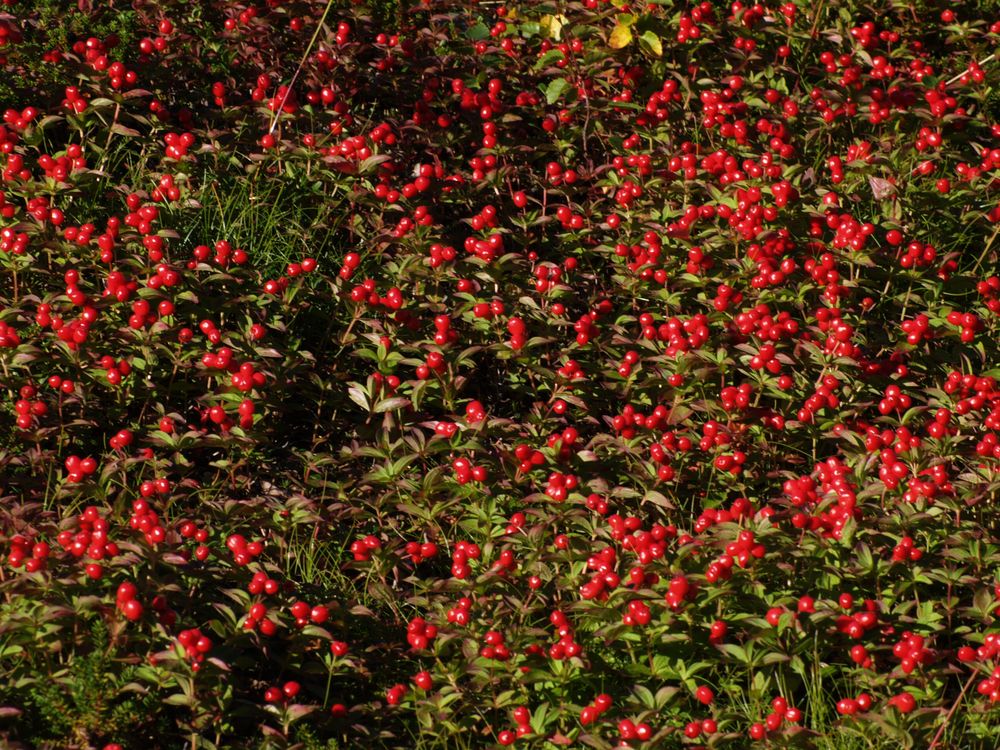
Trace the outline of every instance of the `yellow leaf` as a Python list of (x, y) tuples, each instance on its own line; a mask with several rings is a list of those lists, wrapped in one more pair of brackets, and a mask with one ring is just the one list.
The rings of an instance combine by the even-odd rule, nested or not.
[(617, 24), (610, 34), (609, 41), (609, 46), (614, 49), (620, 49), (631, 43), (633, 37), (630, 28), (621, 24)]
[(545, 15), (539, 21), (540, 26), (545, 35), (554, 40), (559, 41), (561, 38), (561, 30), (564, 25), (568, 23), (568, 19), (562, 14), (556, 15)]

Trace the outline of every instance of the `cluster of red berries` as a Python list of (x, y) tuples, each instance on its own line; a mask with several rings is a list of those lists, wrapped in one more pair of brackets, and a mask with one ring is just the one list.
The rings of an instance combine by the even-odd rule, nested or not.
[[(59, 182), (65, 182), (67, 177), (74, 172), (88, 168), (82, 148), (79, 144), (69, 144), (64, 155), (54, 157), (47, 154), (41, 154), (38, 158), (38, 163), (45, 175)], [(94, 229), (91, 224), (91, 232)], [(67, 239), (74, 241), (72, 237)]]
[[(138, 499), (133, 502), (132, 507), (133, 512), (129, 522), (131, 528), (142, 533), (149, 544), (154, 546), (163, 542), (166, 537), (166, 531), (160, 521), (158, 514), (152, 509), (147, 501), (143, 499)], [(148, 483), (147, 490), (150, 496), (154, 491), (161, 494), (160, 489), (165, 485), (161, 484), (157, 487), (158, 480)], [(169, 482), (166, 487), (169, 493)]]
[[(816, 469), (819, 473), (820, 487), (819, 497), (832, 492), (837, 498), (837, 503), (815, 515), (810, 515), (804, 512), (795, 513), (791, 520), (794, 527), (801, 529), (805, 528), (838, 539), (847, 520), (857, 517), (860, 512), (856, 507), (857, 498), (854, 485), (850, 479), (851, 471), (844, 463), (835, 457), (831, 457), (827, 461), (816, 464)], [(811, 504), (810, 496), (804, 495), (805, 501)]]
[[(645, 244), (636, 244), (616, 243), (615, 248), (615, 256), (628, 259), (627, 268), (644, 281), (654, 281), (658, 284), (665, 285), (669, 278), (669, 274), (662, 267), (662, 245), (660, 237), (656, 233), (650, 232), (645, 235)], [(608, 225), (614, 228), (620, 224), (620, 218), (614, 214), (607, 218)]]
[(226, 546), (233, 555), (234, 563), (239, 566), (246, 566), (263, 552), (264, 546), (263, 540), (248, 542), (241, 534), (231, 534), (226, 541)]
[(893, 654), (900, 662), (900, 667), (904, 674), (910, 674), (918, 666), (933, 662), (935, 655), (934, 651), (926, 646), (926, 639), (922, 636), (905, 630), (900, 640), (893, 645)]
[(887, 387), (882, 398), (879, 402), (877, 407), (880, 414), (887, 415), (893, 412), (903, 412), (911, 407), (912, 400), (910, 396), (902, 392), (898, 385), (892, 384)]
[(921, 559), (923, 555), (923, 551), (916, 547), (913, 538), (909, 536), (903, 536), (894, 548), (892, 552), (892, 560), (896, 562), (915, 562)]
[(463, 457), (453, 458), (452, 465), (456, 482), (461, 485), (467, 484), (471, 481), (481, 482), (485, 482), (489, 476), (486, 468), (482, 466), (473, 465), (470, 460)]
[(446, 315), (436, 315), (433, 321), (435, 329), (435, 333), (433, 339), (435, 344), (443, 347), (455, 342), (459, 337), (459, 333), (451, 327), (451, 319)]
[(951, 311), (946, 315), (947, 322), (952, 325), (960, 328), (960, 338), (963, 343), (970, 343), (974, 341), (976, 333), (982, 330), (983, 326), (982, 322), (976, 314), (970, 312), (962, 313), (958, 311)]
[[(677, 534), (676, 527), (655, 524), (648, 531), (639, 529), (621, 539), (622, 549), (634, 552), (640, 565), (646, 565), (655, 560), (663, 558), (668, 540), (674, 539)], [(644, 571), (641, 567), (630, 569), (627, 585), (639, 587), (652, 585), (659, 581), (658, 574)]]
[(361, 562), (370, 560), (373, 552), (381, 548), (381, 540), (377, 537), (373, 535), (369, 535), (363, 538), (355, 540), (351, 545), (349, 550), (353, 556), (355, 561)]
[(650, 622), (652, 615), (650, 608), (643, 600), (632, 600), (628, 603), (626, 612), (623, 613), (622, 620), (623, 624), (630, 626), (642, 626), (646, 625)]
[[(155, 312), (147, 299), (138, 299), (132, 302), (132, 313), (129, 317), (128, 322), (129, 328), (136, 330), (152, 324), (159, 320), (159, 315), (172, 315), (174, 311), (174, 303), (169, 300), (161, 300)], [(122, 375), (128, 374), (126, 373), (119, 373)]]
[(386, 694), (386, 703), (391, 706), (397, 705), (401, 702), (407, 691), (407, 686), (398, 682), (389, 689)]
[(612, 697), (606, 693), (602, 693), (595, 697), (592, 703), (582, 709), (580, 715), (580, 723), (585, 726), (595, 723), (601, 716), (611, 708), (613, 701)]
[(192, 666), (192, 671), (198, 671), (207, 654), (212, 648), (212, 641), (197, 628), (184, 629), (178, 634), (175, 649), (179, 647), (183, 649), (184, 657)]
[(906, 336), (907, 343), (911, 345), (919, 345), (921, 341), (933, 339), (935, 333), (933, 328), (930, 325), (930, 319), (928, 315), (924, 313), (919, 313), (913, 319), (905, 320), (901, 323), (901, 327)]
[(520, 443), (514, 447), (514, 456), (519, 462), (518, 469), (522, 474), (526, 474), (532, 470), (545, 464), (545, 456), (541, 451), (536, 449), (525, 443)]
[(109, 355), (103, 355), (97, 364), (105, 370), (105, 376), (109, 384), (113, 386), (120, 385), (123, 379), (132, 373), (131, 363), (124, 359), (116, 361)]
[(867, 693), (862, 692), (855, 698), (844, 698), (839, 701), (836, 706), (837, 712), (842, 715), (848, 716), (852, 716), (859, 712), (863, 712), (867, 711), (871, 708), (872, 702), (871, 696)]
[(720, 401), (723, 409), (728, 412), (732, 412), (745, 409), (750, 405), (750, 401), (753, 395), (753, 386), (748, 383), (744, 383), (738, 386), (728, 386), (722, 389), (720, 395)]
[(484, 634), (483, 639), (484, 644), (480, 649), (479, 653), (482, 658), (500, 661), (508, 661), (512, 655), (509, 649), (505, 643), (505, 637), (500, 631), (494, 630), (489, 630)]
[(467, 625), (470, 620), (470, 613), (472, 606), (472, 600), (468, 597), (461, 597), (454, 607), (450, 608), (446, 614), (447, 622), (451, 624), (456, 624), (462, 626)]
[[(16, 414), (16, 422), (18, 427), (25, 430), (30, 429), (37, 418), (44, 416), (48, 413), (48, 407), (42, 399), (33, 400), (37, 394), (35, 386), (29, 384), (21, 387), (19, 394), (20, 398), (14, 403), (14, 410)], [(12, 342), (9, 338), (5, 338), (5, 332), (8, 330), (6, 324), (0, 323), (0, 347), (5, 345), (17, 346), (20, 342), (15, 333), (13, 342), (5, 344), (5, 341)]]
[(684, 732), (685, 737), (692, 739), (696, 739), (702, 735), (710, 736), (715, 734), (718, 729), (717, 721), (711, 718), (707, 718), (700, 721), (693, 721), (689, 722), (685, 725)]
[(565, 474), (558, 472), (553, 472), (548, 476), (545, 494), (553, 500), (557, 502), (562, 502), (567, 498), (568, 494), (577, 488), (578, 484), (578, 478), (572, 474)]
[(45, 196), (36, 196), (27, 201), (27, 209), (29, 214), (40, 224), (49, 223), (56, 227), (60, 227), (65, 218), (62, 210), (51, 206), (49, 197)]
[[(5, 182), (13, 182), (18, 180), (25, 181), (29, 181), (32, 177), (31, 172), (25, 166), (24, 158), (21, 154), (6, 152), (7, 156), (6, 164), (0, 175)], [(15, 143), (11, 140), (6, 140), (3, 145)]]
[(786, 722), (790, 724), (798, 724), (802, 718), (802, 713), (800, 709), (790, 706), (785, 698), (778, 696), (771, 702), (772, 712), (766, 716), (764, 723), (755, 723), (751, 725), (748, 732), (751, 739), (760, 741), (766, 737), (767, 732), (777, 732)]
[(978, 292), (984, 299), (984, 303), (990, 311), (996, 314), (1000, 314), (1000, 276), (993, 275), (984, 280), (978, 282), (976, 287)]
[(437, 555), (438, 551), (437, 545), (432, 542), (422, 542), (411, 541), (406, 543), (404, 549), (406, 554), (414, 564), (419, 564), (424, 561), (431, 559)]
[(937, 259), (937, 251), (933, 246), (916, 241), (912, 241), (907, 246), (905, 252), (900, 256), (899, 261), (901, 267), (905, 269), (916, 268), (925, 268), (931, 265)]
[[(456, 256), (456, 252), (455, 248), (449, 245), (444, 245), (440, 243), (432, 243), (428, 249), (429, 255), (428, 262), (431, 268), (437, 268), (447, 262), (453, 261)], [(484, 317), (478, 315), (476, 317)]]
[(265, 384), (266, 380), (265, 374), (255, 369), (255, 365), (251, 362), (243, 362), (231, 376), (231, 384), (239, 391), (245, 393), (249, 392), (256, 387), (259, 388)]
[(734, 499), (729, 508), (705, 508), (695, 521), (694, 532), (699, 534), (716, 524), (720, 524), (734, 522), (738, 523), (743, 519), (752, 517), (755, 511), (752, 503), (746, 497), (739, 497)]
[[(672, 317), (656, 329), (651, 325), (643, 327), (643, 337), (647, 339), (656, 339), (666, 342), (664, 353), (669, 357), (676, 357), (682, 353), (697, 349), (707, 341), (710, 335), (709, 322), (707, 316), (702, 313), (697, 313), (686, 320), (682, 320), (676, 317)], [(655, 336), (650, 334), (655, 332)]]
[(123, 615), (128, 620), (134, 622), (140, 619), (143, 613), (144, 609), (141, 603), (137, 598), (137, 589), (135, 585), (128, 581), (124, 581), (118, 587), (116, 593), (116, 607)]
[(61, 531), (56, 538), (61, 547), (78, 559), (85, 557), (93, 561), (86, 566), (85, 571), (90, 578), (97, 579), (102, 576), (103, 570), (99, 562), (107, 558), (116, 556), (119, 552), (118, 544), (108, 540), (109, 525), (95, 506), (89, 506), (77, 517), (78, 529), (77, 533), (67, 530)]
[(143, 236), (150, 236), (153, 231), (153, 225), (159, 218), (159, 210), (156, 205), (148, 204), (143, 205), (142, 200), (137, 194), (131, 194), (125, 199), (130, 212), (126, 216), (124, 222), (126, 226), (134, 228)]
[(16, 109), (8, 108), (4, 111), (3, 120), (5, 124), (14, 130), (21, 131), (27, 128), (37, 117), (39, 113), (36, 107), (29, 106), (24, 108), (19, 113)]
[(127, 447), (133, 442), (134, 436), (131, 430), (125, 429), (120, 430), (109, 439), (109, 446), (114, 450), (122, 450)]
[(11, 549), (6, 560), (11, 567), (17, 569), (23, 565), (26, 572), (32, 573), (44, 570), (50, 551), (48, 543), (41, 541), (34, 541), (29, 537), (23, 534), (17, 534), (10, 538)]
[(321, 605), (311, 606), (305, 602), (300, 600), (293, 603), (290, 608), (290, 611), (295, 620), (296, 627), (303, 628), (310, 623), (320, 625), (326, 622), (329, 617), (329, 610), (327, 606)]
[(293, 681), (288, 681), (281, 686), (273, 686), (266, 689), (264, 693), (264, 698), (265, 702), (273, 704), (290, 702), (298, 695), (301, 689), (300, 683)]
[(164, 174), (158, 179), (156, 187), (151, 191), (150, 198), (155, 202), (167, 201), (172, 202), (179, 200), (181, 194), (180, 189), (175, 182), (175, 177), (170, 174)]
[(251, 606), (247, 617), (243, 624), (244, 630), (256, 630), (268, 637), (273, 636), (277, 631), (277, 623), (272, 619), (268, 617), (268, 610), (266, 605), (261, 602), (256, 602)]
[(226, 240), (217, 240), (211, 249), (206, 245), (198, 245), (192, 249), (192, 259), (188, 262), (187, 267), (190, 271), (196, 269), (199, 263), (206, 263), (211, 257), (215, 264), (223, 268), (227, 268), (232, 264), (242, 267), (250, 258), (243, 248), (233, 248), (230, 242)]
[(513, 744), (516, 739), (532, 733), (531, 723), (531, 715), (529, 709), (524, 706), (518, 706), (512, 710), (512, 716), (517, 726), (516, 730), (503, 730), (498, 734), (497, 739), (500, 745), (507, 746)]
[(611, 590), (617, 588), (620, 584), (620, 576), (615, 572), (616, 562), (616, 552), (614, 547), (608, 546), (587, 558), (587, 568), (595, 571), (588, 582), (580, 586), (580, 596), (584, 599), (596, 599), (600, 601), (606, 600)]
[(180, 160), (186, 156), (189, 150), (194, 144), (195, 140), (193, 135), (189, 132), (177, 133), (169, 132), (164, 135), (165, 149), (165, 154), (167, 158)]
[(471, 425), (480, 423), (486, 420), (487, 414), (485, 408), (481, 402), (477, 400), (472, 400), (465, 406), (465, 418), (467, 423)]
[(710, 564), (706, 570), (706, 578), (711, 584), (721, 580), (727, 580), (731, 577), (734, 564), (744, 569), (752, 559), (762, 559), (765, 554), (765, 547), (756, 541), (754, 531), (744, 530), (739, 533), (737, 541), (727, 544), (724, 554)]
[(713, 308), (719, 312), (724, 312), (728, 310), (733, 306), (738, 305), (743, 301), (743, 293), (737, 291), (731, 286), (727, 284), (720, 284), (717, 288), (717, 292), (716, 297), (712, 299)]
[(96, 460), (90, 457), (82, 458), (76, 455), (71, 455), (66, 458), (64, 463), (67, 473), (66, 481), (70, 483), (77, 483), (81, 482), (87, 477), (93, 475), (96, 471), (98, 466)]
[(5, 227), (0, 233), (0, 251), (14, 255), (25, 255), (30, 240), (26, 232), (18, 232), (10, 227)]
[(196, 541), (199, 545), (195, 548), (194, 555), (198, 561), (203, 561), (207, 559), (210, 553), (210, 548), (204, 543), (208, 541), (209, 531), (206, 527), (198, 527), (194, 521), (184, 520), (179, 523), (178, 529), (180, 534), (183, 539), (190, 539)]
[(426, 380), (430, 378), (432, 373), (440, 375), (444, 373), (447, 369), (447, 362), (443, 354), (437, 351), (430, 351), (427, 355), (423, 364), (417, 366), (415, 373), (417, 378), (421, 380)]
[(949, 479), (947, 465), (937, 464), (919, 471), (918, 477), (911, 477), (908, 482), (907, 488), (902, 497), (904, 502), (914, 503), (922, 499), (931, 502), (940, 495), (952, 495), (954, 488)]
[(487, 263), (491, 263), (499, 257), (504, 254), (504, 242), (503, 235), (499, 233), (491, 233), (486, 238), (480, 239), (473, 236), (467, 237), (464, 241), (463, 247), (468, 254), (473, 255)]
[[(887, 705), (895, 708), (901, 713), (905, 714), (913, 711), (916, 706), (916, 700), (912, 694), (907, 692), (903, 692), (894, 696), (887, 701)], [(1000, 691), (997, 694), (997, 700), (1000, 700)], [(998, 681), (997, 685), (1000, 685), (1000, 681)]]
[(464, 541), (458, 541), (452, 555), (452, 563), (451, 572), (454, 577), (460, 580), (466, 579), (471, 573), (471, 568), (469, 564), (469, 560), (478, 560), (482, 554), (479, 546), (473, 543)]
[[(644, 722), (637, 723), (628, 718), (620, 720), (617, 726), (620, 737), (624, 744), (630, 741), (637, 741), (644, 742), (649, 740), (653, 734), (653, 729), (648, 723)], [(706, 720), (706, 722), (713, 722), (708, 726), (713, 734), (716, 729), (713, 720)], [(691, 737), (686, 728), (685, 732), (687, 736)]]
[(587, 508), (603, 516), (609, 512), (610, 507), (606, 499), (595, 493), (591, 493), (586, 499), (585, 503)]
[(909, 476), (911, 472), (910, 468), (904, 461), (900, 460), (896, 452), (890, 449), (883, 449), (879, 454), (880, 465), (879, 468), (879, 478), (887, 488), (891, 490), (897, 488), (902, 480)]
[[(863, 603), (863, 608), (859, 611), (849, 614), (838, 615), (836, 619), (836, 627), (838, 631), (857, 641), (878, 625), (878, 615), (877, 604), (874, 600), (866, 599)], [(843, 610), (848, 611), (854, 608), (854, 597), (845, 591), (839, 596), (838, 603)]]
[(368, 304), (373, 307), (381, 305), (390, 310), (399, 311), (403, 304), (402, 291), (397, 287), (392, 287), (387, 291), (385, 296), (380, 296), (377, 292), (375, 280), (365, 279), (361, 284), (352, 288), (348, 295), (352, 302)]
[[(102, 297), (112, 297), (119, 302), (127, 302), (138, 289), (138, 283), (119, 271), (111, 271), (108, 275)], [(139, 312), (142, 312), (143, 319), (129, 320), (130, 327), (137, 329), (145, 325), (149, 309), (148, 305), (144, 308), (133, 308), (133, 313), (138, 316)], [(111, 251), (109, 247), (108, 253), (109, 257), (107, 262), (110, 262)], [(113, 248), (113, 239), (110, 244)]]
[(490, 567), (490, 572), (500, 575), (513, 572), (517, 569), (517, 562), (513, 550), (509, 549), (502, 549), (499, 554)]
[(668, 586), (668, 590), (665, 596), (666, 603), (672, 610), (678, 610), (687, 598), (694, 594), (694, 588), (688, 579), (683, 574), (677, 574), (671, 580)]
[(416, 617), (407, 624), (407, 641), (413, 650), (422, 650), (428, 647), (430, 643), (437, 635), (438, 631), (437, 626), (429, 623), (422, 617)]
[(67, 109), (76, 114), (80, 114), (85, 111), (89, 103), (80, 91), (78, 87), (74, 86), (67, 86), (64, 91), (65, 96), (62, 102), (62, 106)]

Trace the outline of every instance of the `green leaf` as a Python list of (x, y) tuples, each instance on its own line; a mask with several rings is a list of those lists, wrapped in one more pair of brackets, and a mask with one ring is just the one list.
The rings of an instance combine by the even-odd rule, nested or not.
[(540, 70), (566, 58), (565, 54), (560, 49), (551, 49), (540, 57), (534, 66), (534, 70)]
[(559, 99), (569, 86), (569, 82), (564, 78), (556, 78), (549, 83), (545, 91), (546, 100), (549, 105), (555, 104)]
[(656, 698), (650, 690), (644, 686), (640, 685), (635, 685), (633, 688), (633, 693), (643, 705), (651, 710), (655, 710), (657, 706)]
[(736, 644), (723, 643), (718, 645), (717, 648), (729, 656), (734, 658), (744, 664), (749, 664), (753, 661), (750, 656), (744, 648)]
[(466, 35), (470, 40), (477, 41), (485, 39), (490, 36), (490, 29), (482, 22), (478, 22), (466, 31)]
[(538, 35), (541, 31), (541, 24), (533, 21), (527, 21), (521, 23), (519, 27), (520, 32), (523, 37), (528, 38)]
[(648, 30), (639, 37), (639, 45), (641, 50), (647, 55), (658, 58), (662, 56), (663, 52), (661, 39), (653, 32)]
[(374, 410), (375, 413), (380, 413), (395, 410), (410, 405), (410, 399), (403, 397), (394, 397), (380, 401), (375, 405)]
[(366, 411), (370, 411), (370, 407), (367, 396), (362, 388), (358, 386), (353, 386), (348, 388), (348, 394), (351, 400)]

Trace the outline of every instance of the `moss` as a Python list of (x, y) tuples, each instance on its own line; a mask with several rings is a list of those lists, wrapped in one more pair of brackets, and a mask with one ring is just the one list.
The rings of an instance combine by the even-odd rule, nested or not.
[(120, 668), (113, 664), (115, 652), (106, 648), (109, 632), (101, 620), (93, 618), (82, 631), (90, 634), (86, 642), (80, 644), (67, 658), (64, 667), (45, 675), (46, 665), (40, 661), (34, 665), (40, 679), (17, 690), (0, 690), (0, 702), (19, 707), (23, 712), (18, 718), (18, 736), (37, 748), (62, 748), (85, 747), (102, 742), (121, 742), (127, 739), (155, 747), (155, 737), (165, 731), (166, 726), (150, 726), (154, 716), (163, 723), (164, 712), (155, 695), (128, 691), (123, 688), (135, 679), (135, 667)]

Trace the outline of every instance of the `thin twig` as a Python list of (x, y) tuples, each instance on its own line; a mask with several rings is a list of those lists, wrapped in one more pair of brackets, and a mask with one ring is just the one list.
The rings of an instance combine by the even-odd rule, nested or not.
[(936, 747), (941, 736), (968, 689), (977, 675), (974, 671), (963, 687), (962, 690), (946, 716), (942, 724), (939, 728), (927, 750), (932, 750)]
[[(968, 70), (966, 70), (947, 81), (944, 85), (949, 86), (961, 79), (964, 76), (968, 74)], [(981, 66), (996, 59), (996, 53), (993, 53), (977, 63), (977, 66)]]
[(976, 262), (976, 263), (973, 269), (973, 273), (977, 273), (992, 246), (993, 243), (1000, 231), (1000, 225), (993, 232), (987, 241), (983, 250)]
[(334, 0), (328, 0), (327, 4), (318, 24), (299, 64), (288, 85), (279, 105), (274, 113), (274, 117), (268, 131), (268, 135), (272, 134), (276, 126), (282, 110), (304, 65), (308, 58), (322, 28), (329, 12), (333, 4)]

